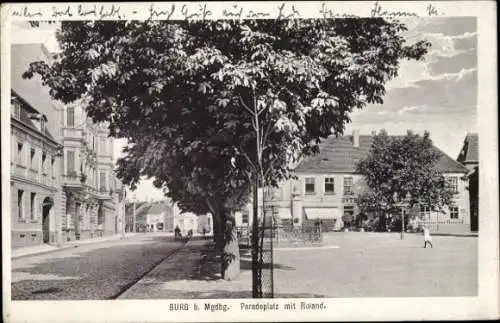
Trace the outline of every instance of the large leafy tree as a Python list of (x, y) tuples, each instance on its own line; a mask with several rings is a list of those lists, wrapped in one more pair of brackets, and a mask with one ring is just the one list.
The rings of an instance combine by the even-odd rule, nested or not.
[(231, 213), (242, 202), (251, 182), (256, 181), (258, 185), (273, 185), (290, 174), (289, 164), (303, 156), (317, 152), (320, 138), (333, 134), (342, 134), (350, 112), (371, 103), (382, 103), (387, 81), (397, 76), (400, 59), (422, 59), (430, 44), (426, 42), (407, 44), (402, 34), (406, 29), (401, 23), (380, 18), (365, 19), (171, 21), (91, 21), (63, 22), (58, 37), (62, 50), (51, 63), (34, 62), (26, 74), (39, 73), (54, 97), (68, 103), (83, 97), (88, 99), (87, 113), (95, 122), (108, 121), (112, 136), (128, 139), (127, 156), (120, 161), (118, 173), (126, 183), (133, 184), (143, 175), (154, 177), (156, 185), (167, 189), (170, 195), (186, 210), (212, 211), (218, 224), (231, 219)]
[(380, 224), (384, 227), (386, 215), (399, 215), (402, 203), (407, 205), (410, 210), (419, 205), (424, 205), (435, 211), (444, 211), (445, 207), (453, 204), (453, 193), (445, 178), (438, 168), (438, 162), (442, 155), (440, 151), (433, 147), (429, 132), (425, 132), (423, 136), (408, 131), (406, 136), (388, 136), (385, 130), (381, 131), (374, 136), (370, 151), (366, 158), (356, 164), (357, 172), (363, 175), (367, 188), (359, 197), (359, 207), (365, 213), (380, 216)]

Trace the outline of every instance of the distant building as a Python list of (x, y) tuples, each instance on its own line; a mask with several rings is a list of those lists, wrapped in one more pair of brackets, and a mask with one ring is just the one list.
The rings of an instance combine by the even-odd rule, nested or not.
[[(355, 217), (360, 213), (357, 204), (357, 196), (364, 185), (363, 176), (355, 172), (355, 164), (369, 153), (373, 137), (368, 135), (360, 135), (356, 130), (352, 136), (334, 137), (329, 137), (320, 144), (320, 154), (304, 159), (294, 170), (297, 179), (282, 182), (278, 187), (265, 192), (266, 204), (273, 212), (276, 219), (283, 224), (291, 224), (298, 226), (320, 220), (325, 231), (339, 230), (343, 227), (342, 216), (349, 213)], [(438, 162), (438, 169), (447, 179), (454, 189), (455, 193), (455, 206), (446, 209), (446, 213), (432, 212), (425, 205), (420, 206), (420, 216), (431, 226), (431, 230), (442, 232), (461, 232), (468, 231), (469, 223), (469, 198), (465, 180), (461, 180), (468, 169), (435, 147), (441, 156)], [(250, 204), (249, 211), (250, 224), (252, 215)]]
[(166, 231), (166, 219), (171, 207), (170, 207), (166, 201), (158, 201), (154, 202), (146, 202), (136, 209), (136, 223), (137, 231), (142, 232), (142, 231), (153, 232), (162, 232)]
[(135, 212), (135, 218), (136, 232), (141, 232), (145, 230), (149, 232), (156, 232), (160, 231), (167, 232), (173, 232), (177, 225), (184, 233), (192, 229), (194, 234), (202, 234), (205, 228), (205, 234), (211, 234), (213, 229), (212, 214), (198, 215), (188, 212), (182, 213), (178, 206), (169, 199), (165, 199), (160, 201), (150, 202), (142, 201), (128, 202), (125, 208), (126, 214), (127, 231), (132, 231), (134, 220), (134, 210)]
[(467, 175), (469, 182), (468, 186), (470, 205), (470, 219), (471, 231), (478, 231), (479, 219), (479, 192), (478, 188), (479, 176), (479, 139), (477, 133), (471, 133), (466, 135), (463, 146), (456, 160), (461, 163), (470, 170)]
[(61, 201), (58, 194), (60, 183), (60, 164), (62, 147), (60, 143), (60, 134), (58, 126), (58, 113), (60, 107), (54, 102), (50, 98), (47, 88), (43, 87), (39, 78), (24, 80), (21, 76), (32, 61), (47, 59), (48, 54), (44, 46), (40, 44), (27, 44), (25, 45), (12, 45), (11, 50), (11, 167), (11, 241), (12, 247), (35, 245), (44, 243), (57, 244), (62, 243), (61, 230)]
[(213, 226), (213, 222), (211, 214), (198, 215), (190, 212), (183, 212), (178, 208), (177, 204), (174, 204), (173, 209), (173, 228), (178, 227), (185, 232), (192, 230), (195, 235), (196, 233), (203, 234), (203, 228), (205, 228), (205, 234), (212, 234)]

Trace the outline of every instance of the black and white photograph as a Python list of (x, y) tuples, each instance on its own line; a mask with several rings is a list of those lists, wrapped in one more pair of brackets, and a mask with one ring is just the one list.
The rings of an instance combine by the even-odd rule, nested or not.
[[(206, 313), (237, 311), (238, 321), (254, 312), (278, 310), (314, 321), (314, 312), (334, 310), (328, 300), (444, 298), (480, 297), (480, 239), (487, 239), (482, 223), (498, 223), (498, 210), (479, 207), (489, 195), (482, 187), (485, 150), (480, 139), (497, 131), (481, 127), (478, 67), (478, 16), (439, 16), (431, 4), (427, 16), (386, 13), (383, 2), (370, 3), (372, 17), (329, 16), (328, 2), (316, 5), (322, 14), (314, 18), (300, 16), (299, 6), (277, 3), (280, 17), (271, 19), (256, 3), (246, 3), (247, 16), (236, 2), (223, 11), (224, 19), (209, 17), (212, 13), (200, 2), (189, 16), (185, 6), (142, 4), (150, 19), (133, 19), (115, 4), (103, 15), (103, 7), (62, 6), (57, 17), (37, 15), (36, 9), (17, 5), (9, 24), (7, 45), (2, 37), (2, 62), (8, 54), (7, 79), (2, 74), (2, 179), (3, 231), (8, 243), (9, 299), (35, 305), (51, 301), (164, 301), (164, 315), (192, 310), (201, 320)], [(205, 300), (199, 305), (172, 300)], [(173, 13), (182, 13), (186, 19), (171, 19)], [(69, 19), (71, 9), (82, 18)], [(268, 302), (274, 299), (286, 299), (282, 304)], [(498, 284), (497, 272), (490, 282)]]

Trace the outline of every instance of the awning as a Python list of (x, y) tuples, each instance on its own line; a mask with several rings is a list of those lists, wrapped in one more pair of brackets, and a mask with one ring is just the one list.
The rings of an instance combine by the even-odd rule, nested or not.
[(307, 219), (311, 220), (318, 219), (322, 220), (331, 219), (340, 219), (341, 217), (341, 212), (339, 208), (305, 208), (305, 211)]

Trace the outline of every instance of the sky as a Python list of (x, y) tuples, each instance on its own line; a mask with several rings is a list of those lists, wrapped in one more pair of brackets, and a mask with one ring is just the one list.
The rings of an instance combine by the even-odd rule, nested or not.
[[(404, 35), (409, 42), (425, 39), (431, 42), (432, 46), (424, 61), (402, 61), (400, 65), (399, 76), (386, 85), (386, 94), (383, 105), (369, 105), (362, 110), (356, 110), (351, 115), (352, 122), (346, 126), (345, 134), (350, 134), (354, 130), (359, 130), (360, 134), (367, 134), (384, 129), (390, 134), (405, 134), (408, 129), (421, 134), (426, 130), (430, 132), (434, 144), (455, 160), (468, 132), (477, 132), (477, 38), (476, 19), (465, 17), (447, 17), (443, 18), (412, 19), (404, 21), (409, 29)], [(14, 26), (12, 33), (16, 33), (15, 42), (45, 42), (50, 51), (58, 49), (54, 34), (54, 27), (44, 27), (35, 32)], [(163, 195), (161, 191), (153, 187), (152, 180), (143, 180), (135, 191), (128, 193), (128, 197), (135, 196), (138, 200), (161, 199)], [(126, 144), (126, 140), (115, 140), (114, 145), (115, 160), (122, 156), (122, 148)]]

